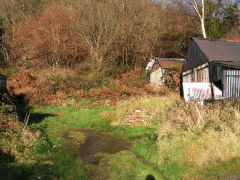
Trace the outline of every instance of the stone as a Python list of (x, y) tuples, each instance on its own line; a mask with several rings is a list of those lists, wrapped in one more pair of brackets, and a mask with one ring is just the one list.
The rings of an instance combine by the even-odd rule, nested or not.
[(135, 113), (141, 113), (141, 110), (139, 109), (135, 109)]
[(131, 123), (120, 123), (123, 125), (131, 126)]

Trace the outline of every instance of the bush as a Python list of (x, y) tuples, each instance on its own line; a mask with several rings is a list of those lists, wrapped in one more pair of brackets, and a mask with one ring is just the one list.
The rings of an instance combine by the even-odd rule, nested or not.
[[(91, 88), (89, 92), (90, 97), (93, 97), (99, 99), (106, 99), (111, 100), (115, 102), (119, 100), (128, 98), (132, 96), (136, 96), (153, 95), (164, 95), (168, 94), (168, 91), (164, 89), (157, 89), (155, 90), (150, 87), (149, 82), (147, 78), (147, 74), (143, 71), (137, 69), (135, 70), (129, 71), (125, 73), (120, 75), (115, 79), (104, 79), (106, 78), (98, 80), (101, 82), (98, 84), (102, 86), (95, 88)], [(104, 84), (106, 85), (102, 85), (100, 84)]]
[(165, 76), (165, 83), (164, 81), (165, 86), (174, 91), (180, 92), (181, 81), (180, 80), (181, 70), (178, 68), (173, 68), (169, 69), (169, 70)]
[(16, 114), (13, 110), (13, 107), (4, 103), (3, 102), (0, 108), (0, 127), (1, 131), (0, 136), (0, 153), (8, 154), (8, 155), (12, 156), (14, 161), (21, 162), (27, 162), (31, 161), (32, 157), (30, 156), (32, 155), (31, 151), (37, 138), (37, 136), (30, 131), (24, 124), (20, 123)]

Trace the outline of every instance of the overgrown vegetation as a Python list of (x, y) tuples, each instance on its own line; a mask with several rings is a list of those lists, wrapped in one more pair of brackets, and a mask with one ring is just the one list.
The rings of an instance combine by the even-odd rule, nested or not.
[(146, 114), (151, 115), (153, 120), (150, 122), (151, 126), (158, 126), (158, 143), (160, 156), (159, 165), (165, 164), (169, 161), (178, 163), (183, 166), (187, 165), (201, 169), (212, 163), (219, 163), (228, 161), (239, 157), (240, 155), (238, 139), (239, 141), (239, 127), (240, 109), (238, 101), (227, 101), (216, 102), (202, 106), (195, 102), (185, 103), (180, 99), (165, 97), (160, 98), (158, 97), (146, 97), (138, 99), (134, 98), (131, 100), (121, 102), (117, 105), (116, 112), (116, 119), (111, 119), (114, 120), (121, 121), (127, 112), (131, 112), (135, 109), (141, 109)]
[[(12, 103), (1, 100), (0, 109), (0, 179), (95, 179), (99, 177), (106, 179), (145, 179), (150, 173), (157, 179), (216, 179), (239, 172), (240, 165), (239, 122), (239, 101), (230, 102), (226, 101), (200, 106), (194, 103), (185, 104), (179, 97), (180, 85), (180, 69), (170, 69), (165, 80), (166, 88), (153, 89), (149, 86), (148, 75), (143, 69), (149, 58), (157, 57), (185, 57), (189, 37), (201, 35), (197, 15), (182, 0), (166, 1), (130, 0), (53, 0), (1, 0), (0, 5), (0, 61), (1, 72), (8, 77), (8, 92), (23, 101), (17, 107)], [(206, 0), (206, 28), (208, 37), (239, 40), (239, 1), (222, 1)], [(91, 164), (84, 164), (84, 159), (80, 152), (91, 135), (93, 140), (103, 137), (111, 143), (104, 146), (96, 144), (109, 151), (92, 153), (95, 161)], [(144, 125), (131, 127), (118, 125), (128, 112), (133, 112), (137, 108), (151, 120)], [(127, 148), (117, 148), (120, 144), (116, 145), (111, 141), (125, 142)]]
[[(147, 0), (111, 0), (103, 1), (93, 0), (74, 1), (76, 0), (53, 1), (19, 0), (15, 1), (1, 0), (0, 5), (0, 29), (1, 43), (0, 54), (2, 71), (9, 77), (11, 93), (24, 94), (31, 104), (51, 104), (70, 96), (89, 97), (103, 99), (103, 97), (116, 100), (121, 99), (125, 96), (138, 95), (145, 92), (154, 93), (146, 84), (143, 70), (149, 58), (157, 57), (185, 57), (189, 39), (193, 36), (200, 36), (199, 22), (197, 17), (185, 2), (180, 0), (151, 2)], [(209, 37), (237, 37), (239, 16), (238, 2), (228, 2), (209, 0), (206, 3), (206, 27)], [(179, 90), (180, 79), (178, 73), (170, 72), (165, 84), (172, 90)], [(127, 84), (125, 78), (129, 79)]]
[(37, 132), (32, 132), (26, 124), (27, 123), (20, 122), (18, 115), (16, 111), (16, 107), (9, 101), (9, 98), (5, 99), (7, 96), (1, 94), (0, 117), (0, 160), (0, 178), (3, 179), (7, 178), (10, 179), (15, 179), (21, 177), (23, 178), (31, 176), (34, 172), (28, 172), (37, 164), (39, 160), (43, 160), (45, 157), (40, 154), (35, 150), (37, 142), (42, 140)]
[(239, 109), (239, 101), (233, 102), (224, 101), (222, 102), (217, 102), (202, 107), (194, 103), (185, 104), (180, 102), (168, 108), (168, 112), (165, 113), (161, 120), (161, 125), (159, 125), (159, 148), (162, 159), (158, 162), (161, 164), (167, 159), (171, 159), (171, 161), (179, 161), (182, 165), (186, 164), (200, 168), (204, 168), (210, 163), (219, 163), (228, 161), (239, 157), (240, 153), (239, 148), (240, 144), (238, 143), (239, 137), (239, 122), (240, 118)]
[[(30, 110), (31, 114), (28, 123), (28, 127), (17, 120), (16, 115), (12, 111), (12, 106), (6, 105), (1, 105), (1, 148), (2, 158), (1, 169), (6, 173), (0, 174), (3, 178), (8, 177), (15, 178), (22, 177), (26, 179), (37, 178), (49, 179), (56, 178), (77, 179), (92, 179), (99, 177), (117, 179), (144, 179), (150, 174), (159, 179), (201, 179), (210, 178), (214, 179), (231, 175), (238, 172), (239, 166), (239, 101), (231, 102), (225, 101), (203, 106), (193, 103), (185, 104), (182, 100), (175, 97), (149, 97), (140, 98), (131, 98), (131, 100), (122, 100), (117, 103), (116, 108), (110, 108), (107, 103), (99, 107), (91, 108), (97, 100), (71, 101), (52, 106), (25, 108), (21, 109), (23, 115)], [(131, 144), (130, 148), (114, 153), (104, 153), (105, 150), (100, 148), (92, 158), (96, 158), (100, 164), (84, 164), (82, 157), (84, 152), (81, 148), (88, 148), (99, 147), (105, 144), (110, 143), (107, 147), (108, 152), (115, 151), (117, 146), (109, 145), (114, 142), (114, 138), (124, 138), (117, 141), (119, 147), (121, 141), (125, 141)], [(131, 112), (136, 109), (140, 109), (144, 113), (151, 116), (151, 120), (146, 125), (130, 127), (117, 125), (111, 126), (112, 122), (122, 120), (127, 112)], [(93, 138), (100, 141), (105, 137), (103, 144), (92, 145), (87, 146), (83, 143), (89, 140), (92, 131)], [(95, 151), (88, 150), (88, 154)]]

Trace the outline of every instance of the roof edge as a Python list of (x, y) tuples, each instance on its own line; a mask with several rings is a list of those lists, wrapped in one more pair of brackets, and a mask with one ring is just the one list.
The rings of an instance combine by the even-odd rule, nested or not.
[(230, 43), (240, 43), (240, 40), (229, 40), (225, 39), (213, 38), (209, 38), (195, 37), (191, 37), (191, 39), (195, 41), (195, 39), (203, 40), (216, 41), (224, 41)]
[(185, 58), (159, 58), (158, 56), (157, 60), (162, 60), (175, 61), (185, 61), (187, 59)]

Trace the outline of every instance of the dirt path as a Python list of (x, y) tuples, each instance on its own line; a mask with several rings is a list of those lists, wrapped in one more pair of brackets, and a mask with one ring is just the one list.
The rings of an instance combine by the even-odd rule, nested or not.
[[(73, 132), (80, 133), (81, 133), (86, 137), (83, 143), (77, 142), (77, 137), (73, 138), (69, 136), (69, 131), (64, 134), (63, 138), (67, 140), (72, 140), (72, 142), (70, 143), (66, 143), (69, 148), (74, 150), (76, 156), (80, 156), (83, 162), (83, 165), (89, 164), (93, 164), (95, 165), (99, 164), (100, 160), (100, 157), (95, 154), (102, 153), (107, 153), (114, 154), (123, 150), (126, 150), (130, 148), (131, 144), (129, 141), (121, 138), (115, 137), (114, 136), (102, 133), (98, 133), (91, 130), (85, 129), (77, 129)], [(75, 145), (79, 144), (77, 147)]]
[(129, 148), (131, 144), (126, 140), (120, 138), (105, 134), (101, 133), (97, 133), (93, 131), (84, 129), (81, 129), (77, 131), (84, 133), (87, 137), (85, 141), (81, 146), (79, 150), (80, 157), (82, 158), (84, 164), (99, 164), (99, 158), (95, 156), (98, 153), (107, 153), (114, 154), (123, 150), (129, 149)]

